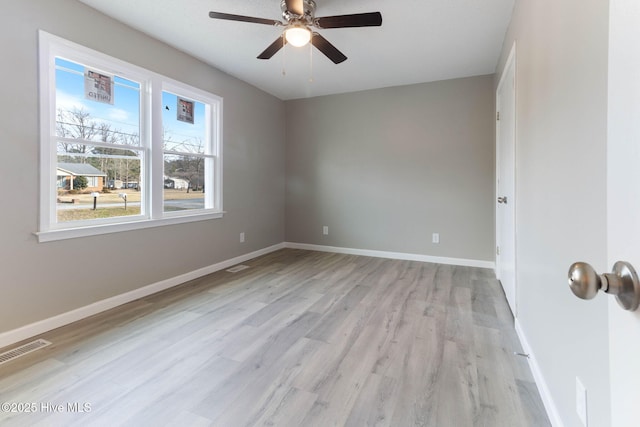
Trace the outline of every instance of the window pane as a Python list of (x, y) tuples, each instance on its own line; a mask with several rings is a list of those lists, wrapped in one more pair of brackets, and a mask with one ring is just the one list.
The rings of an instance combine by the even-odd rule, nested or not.
[(76, 63), (56, 57), (56, 133), (58, 137), (106, 142), (117, 144), (140, 145), (140, 84), (118, 76), (112, 76), (113, 91), (112, 104), (89, 99), (85, 95), (85, 72), (88, 68)]
[(137, 215), (141, 213), (141, 161), (139, 157), (140, 153), (130, 150), (105, 149), (100, 147), (86, 146), (87, 156), (69, 153), (58, 153), (58, 160), (56, 172), (57, 201), (56, 206), (58, 222), (64, 222)]
[(205, 157), (192, 156), (164, 155), (164, 212), (178, 211), (182, 210), (201, 209), (205, 209), (205, 172), (206, 166)]
[(208, 142), (207, 130), (208, 126), (206, 112), (207, 108), (204, 103), (180, 97), (174, 94), (163, 91), (162, 95), (163, 109), (163, 132), (164, 150), (169, 151), (183, 152), (189, 154), (208, 154), (205, 148)]

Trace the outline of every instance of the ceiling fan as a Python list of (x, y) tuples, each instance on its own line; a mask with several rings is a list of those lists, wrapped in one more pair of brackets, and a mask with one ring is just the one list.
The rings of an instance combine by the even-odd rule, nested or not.
[(209, 12), (210, 18), (262, 24), (285, 27), (281, 37), (277, 39), (262, 52), (257, 58), (262, 59), (269, 59), (274, 55), (287, 43), (297, 47), (303, 46), (310, 43), (337, 65), (348, 58), (321, 35), (310, 28), (324, 29), (358, 27), (381, 26), (382, 22), (382, 17), (380, 12), (363, 13), (322, 17), (315, 18), (316, 3), (312, 0), (281, 0), (282, 16), (286, 22), (275, 20), (216, 12)]

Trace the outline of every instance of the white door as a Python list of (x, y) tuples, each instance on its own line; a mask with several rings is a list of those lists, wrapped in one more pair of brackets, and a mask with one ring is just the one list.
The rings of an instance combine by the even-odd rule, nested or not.
[[(617, 260), (629, 261), (636, 269), (640, 271), (640, 50), (637, 45), (640, 38), (640, 0), (610, 0), (609, 72), (607, 164), (608, 268)], [(640, 426), (640, 413), (637, 408), (640, 402), (640, 310), (634, 312), (622, 311), (613, 297), (609, 297), (610, 370), (612, 427)]]
[(515, 92), (515, 43), (506, 64), (497, 89), (496, 98), (496, 191), (497, 195), (496, 206), (496, 276), (500, 280), (513, 315), (517, 317), (516, 302), (516, 269), (515, 224), (515, 135), (516, 115)]

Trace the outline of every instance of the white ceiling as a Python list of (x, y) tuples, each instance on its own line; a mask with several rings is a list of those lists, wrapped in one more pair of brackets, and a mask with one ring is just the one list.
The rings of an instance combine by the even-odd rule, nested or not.
[(513, 6), (514, 0), (317, 0), (316, 17), (379, 11), (383, 17), (382, 27), (331, 29), (317, 30), (349, 58), (337, 66), (315, 49), (286, 47), (268, 61), (255, 58), (280, 35), (282, 29), (266, 25), (210, 19), (207, 12), (212, 11), (281, 20), (280, 0), (108, 0), (79, 0), (84, 3), (124, 23), (206, 62), (213, 66), (284, 100), (488, 74), (494, 72)]

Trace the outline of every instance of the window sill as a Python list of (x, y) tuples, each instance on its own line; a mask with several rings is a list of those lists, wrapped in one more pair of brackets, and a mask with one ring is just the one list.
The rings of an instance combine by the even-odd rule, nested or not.
[(222, 218), (225, 212), (214, 212), (210, 213), (198, 214), (174, 217), (126, 222), (115, 224), (106, 224), (94, 226), (71, 228), (34, 232), (40, 243), (61, 240), (92, 236), (115, 233), (143, 229), (171, 225), (201, 221)]

